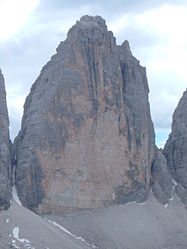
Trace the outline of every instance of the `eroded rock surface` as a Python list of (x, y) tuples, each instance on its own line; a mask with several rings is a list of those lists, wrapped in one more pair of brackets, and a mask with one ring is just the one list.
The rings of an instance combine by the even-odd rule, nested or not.
[(172, 131), (166, 144), (164, 149), (164, 153), (167, 159), (168, 166), (172, 174), (174, 179), (178, 185), (176, 187), (176, 191), (183, 202), (187, 205), (187, 91), (185, 91), (173, 115), (172, 127)]
[(145, 68), (140, 65), (138, 60), (133, 57), (127, 41), (118, 47), (112, 32), (108, 31), (104, 20), (98, 16), (94, 17), (84, 16), (69, 31), (66, 40), (59, 45), (57, 52), (43, 68), (38, 78), (32, 87), (25, 104), (21, 130), (15, 142), (17, 166), (16, 175), (16, 183), (19, 196), (24, 205), (38, 212), (60, 212), (99, 207), (136, 200), (142, 202), (145, 198), (149, 187), (151, 166), (154, 158), (154, 132), (150, 114), (148, 98), (148, 87)]
[(168, 204), (170, 198), (171, 200), (172, 198), (174, 188), (171, 174), (167, 166), (167, 162), (165, 157), (162, 152), (162, 151), (157, 149), (155, 155), (155, 160), (152, 166), (152, 177), (151, 182), (152, 190), (154, 195), (161, 203), (165, 205)]
[(11, 162), (10, 149), (9, 128), (9, 123), (7, 107), (6, 98), (6, 94), (5, 90), (4, 79), (1, 70), (0, 71), (0, 212), (2, 209), (6, 209), (10, 206), (11, 190)]

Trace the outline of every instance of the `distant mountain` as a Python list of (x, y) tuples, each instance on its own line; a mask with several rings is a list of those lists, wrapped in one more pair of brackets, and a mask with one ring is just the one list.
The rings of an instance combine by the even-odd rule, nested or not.
[(0, 211), (9, 207), (10, 205), (10, 200), (12, 195), (11, 192), (11, 159), (10, 148), (9, 127), (9, 121), (7, 108), (6, 97), (5, 87), (4, 83), (4, 79), (1, 70), (0, 71)]
[(84, 16), (69, 31), (66, 40), (59, 45), (57, 52), (43, 68), (38, 78), (32, 87), (24, 106), (24, 115), (22, 121), (22, 127), (14, 145), (16, 152), (17, 167), (16, 172), (16, 185), (20, 199), (25, 206), (37, 212), (63, 212), (90, 208), (94, 208), (133, 201), (145, 201), (150, 186), (151, 168), (155, 155), (154, 129), (151, 119), (148, 98), (149, 91), (147, 81), (145, 68), (140, 65), (138, 60), (132, 56), (127, 40), (121, 46), (117, 46), (112, 32), (108, 31), (104, 20), (100, 17)]

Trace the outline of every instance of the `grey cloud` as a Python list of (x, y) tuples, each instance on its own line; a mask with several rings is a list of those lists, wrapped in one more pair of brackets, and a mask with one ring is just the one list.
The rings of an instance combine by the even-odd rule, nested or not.
[(6, 46), (0, 46), (0, 55), (1, 53), (0, 62), (0, 66), (4, 73), (6, 79), (6, 83), (10, 85), (12, 84), (16, 85), (16, 82), (22, 82), (23, 86), (23, 92), (28, 89), (27, 85), (31, 86), (30, 85), (35, 79), (37, 75), (41, 69), (55, 52), (55, 49), (60, 41), (61, 40), (58, 34), (53, 38), (49, 39), (49, 33), (44, 31), (42, 32), (33, 34), (21, 37), (17, 40), (12, 40), (6, 43)]
[(115, 34), (115, 33), (113, 34), (117, 36), (117, 41), (120, 45), (124, 40), (128, 40), (130, 44), (131, 48), (135, 48), (136, 52), (139, 49), (151, 47), (161, 42), (159, 37), (153, 34), (149, 33), (142, 29), (140, 30), (139, 28), (128, 26), (122, 31)]
[(114, 15), (116, 10), (119, 13), (123, 12), (130, 13), (128, 12), (134, 13), (141, 12), (147, 10), (151, 8), (155, 8), (162, 4), (186, 4), (186, 0), (164, 0), (166, 1), (160, 0), (132, 0), (116, 0), (118, 1), (112, 0), (97, 0), (93, 1), (83, 0), (75, 0), (77, 1), (71, 0), (62, 0), (64, 1), (58, 0), (41, 0), (39, 10), (42, 11), (50, 11), (56, 9), (76, 8), (82, 6), (87, 5), (96, 6), (96, 5), (103, 9), (107, 14), (110, 10), (110, 15)]

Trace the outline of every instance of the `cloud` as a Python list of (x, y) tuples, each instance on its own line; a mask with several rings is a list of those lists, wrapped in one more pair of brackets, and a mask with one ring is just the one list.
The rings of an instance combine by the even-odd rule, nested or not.
[(168, 135), (170, 131), (170, 129), (157, 129), (156, 143), (158, 148), (164, 148), (167, 138), (168, 140)]
[(112, 28), (118, 32), (116, 32), (118, 43), (120, 43), (127, 38), (130, 42), (132, 51), (142, 64), (147, 67), (147, 73), (149, 81), (150, 93), (150, 98), (152, 118), (155, 126), (156, 132), (158, 135), (160, 129), (163, 129), (169, 133), (172, 119), (172, 115), (183, 92), (186, 88), (187, 77), (186, 70), (187, 46), (187, 35), (185, 31), (185, 25), (187, 22), (187, 5), (178, 5), (164, 4), (157, 8), (149, 9), (137, 14), (125, 14), (108, 24)]
[(28, 1), (22, 0), (14, 0), (16, 1), (8, 0), (1, 0), (0, 3), (0, 40), (1, 42), (7, 39), (17, 32), (20, 28), (21, 29), (27, 20), (31, 11), (37, 6), (38, 2), (38, 0), (26, 0)]
[(156, 8), (163, 4), (163, 3), (168, 4), (186, 4), (186, 0), (163, 0), (140, 0), (116, 0), (118, 1), (110, 0), (101, 0), (103, 1), (97, 0), (93, 1), (83, 0), (62, 0), (64, 1), (58, 0), (41, 0), (40, 2), (39, 11), (42, 12), (50, 12), (58, 10), (69, 9), (76, 9), (81, 7), (82, 6), (91, 5), (93, 10), (94, 9), (95, 14), (99, 14), (95, 12), (96, 10), (101, 11), (107, 15), (109, 17), (115, 16), (116, 17), (122, 14), (127, 13), (135, 14), (138, 13), (143, 12), (150, 9)]
[(186, 88), (187, 77), (186, 70), (187, 46), (187, 35), (185, 31), (185, 23), (187, 23), (187, 6), (163, 5), (160, 8), (151, 10), (136, 17), (139, 26), (143, 33), (154, 33), (158, 39), (156, 44), (147, 50), (148, 56), (144, 55), (146, 49), (137, 46), (135, 50), (138, 49), (137, 53), (142, 61), (147, 67), (150, 88), (151, 92), (150, 96), (152, 116), (156, 130), (170, 128), (172, 115), (183, 92)]

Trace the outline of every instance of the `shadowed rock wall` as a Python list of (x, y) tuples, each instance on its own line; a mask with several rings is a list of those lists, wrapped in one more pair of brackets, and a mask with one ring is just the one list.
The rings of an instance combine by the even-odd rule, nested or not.
[(1, 70), (0, 71), (0, 212), (2, 209), (6, 209), (10, 206), (11, 190), (11, 163), (10, 148), (9, 127), (8, 110), (7, 112), (6, 94), (5, 90), (4, 79)]
[(185, 91), (173, 115), (172, 127), (172, 131), (166, 144), (163, 151), (167, 159), (167, 163), (170, 170), (175, 181), (176, 181), (177, 185), (175, 189), (180, 198), (185, 204), (187, 207), (187, 91)]

